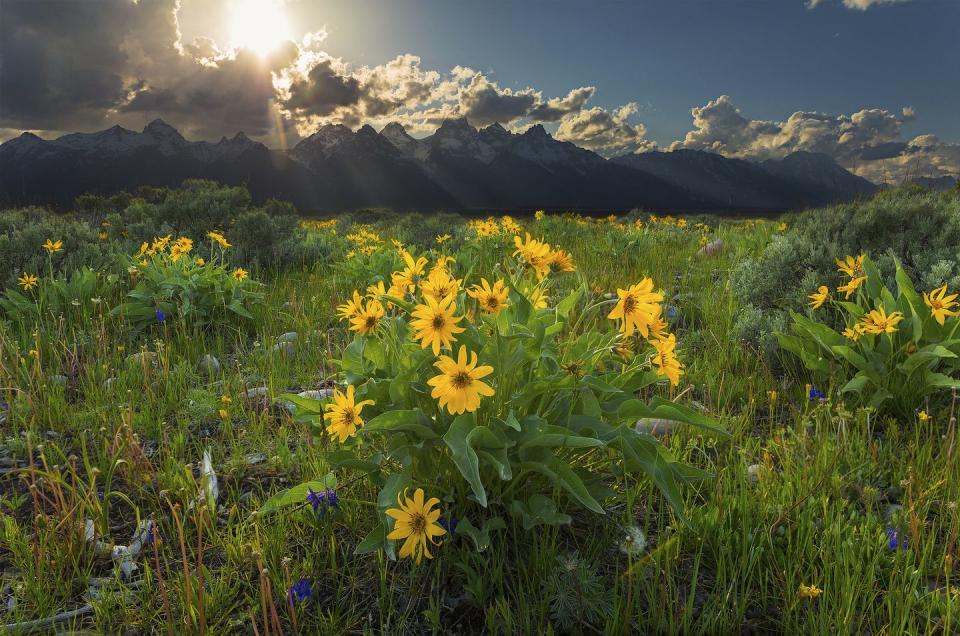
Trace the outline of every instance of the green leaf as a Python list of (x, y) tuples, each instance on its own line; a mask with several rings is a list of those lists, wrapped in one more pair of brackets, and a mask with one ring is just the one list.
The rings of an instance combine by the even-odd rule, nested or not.
[(862, 373), (858, 373), (855, 377), (845, 384), (841, 389), (842, 393), (850, 392), (859, 394), (870, 382), (870, 378)]
[(521, 464), (521, 468), (538, 472), (549, 478), (551, 482), (565, 490), (577, 501), (586, 508), (599, 514), (604, 514), (602, 507), (592, 496), (580, 478), (563, 460), (553, 457), (546, 464), (542, 461), (526, 461)]
[(702, 415), (679, 403), (675, 403), (660, 397), (653, 397), (649, 405), (637, 399), (626, 400), (619, 406), (618, 415), (619, 420), (634, 420), (642, 418), (659, 419), (666, 419), (694, 425), (727, 437), (730, 435), (722, 427), (713, 420)]
[(537, 494), (532, 496), (525, 502), (518, 500), (514, 500), (510, 510), (513, 515), (520, 518), (524, 529), (528, 530), (539, 525), (569, 525), (572, 519), (569, 515), (557, 511), (556, 502), (543, 495)]
[(467, 441), (470, 433), (476, 426), (476, 421), (473, 414), (462, 414), (454, 419), (443, 439), (451, 451), (453, 460), (462, 475), (468, 482), (478, 502), (483, 507), (487, 507), (487, 499), (485, 490), (479, 474), (479, 459), (477, 454)]
[(438, 435), (428, 426), (429, 421), (420, 410), (393, 410), (381, 414), (368, 421), (360, 430), (364, 434), (375, 432), (402, 432), (411, 433), (422, 439), (437, 439)]
[(584, 293), (584, 287), (582, 286), (574, 290), (556, 305), (556, 312), (558, 317), (565, 319), (569, 316), (570, 311), (572, 310), (582, 297)]
[(590, 448), (601, 447), (605, 445), (604, 441), (594, 438), (574, 435), (566, 428), (559, 426), (546, 425), (537, 430), (528, 431), (519, 447), (520, 450), (540, 447), (553, 448)]
[(475, 527), (468, 518), (464, 518), (459, 521), (456, 527), (455, 533), (459, 535), (463, 535), (468, 537), (472, 540), (477, 551), (482, 552), (488, 548), (490, 544), (490, 531), (502, 529), (506, 527), (501, 517), (493, 517), (485, 522), (480, 530)]
[(384, 524), (380, 523), (357, 545), (354, 551), (354, 555), (362, 555), (372, 553), (382, 549), (388, 552), (388, 557), (395, 561), (395, 555), (393, 555), (393, 546), (391, 542), (386, 539), (387, 532)]
[(302, 412), (308, 414), (323, 414), (323, 409), (324, 401), (304, 397), (294, 394), (284, 393), (276, 399), (292, 402), (296, 407), (296, 414), (301, 416)]
[(305, 503), (309, 488), (315, 491), (323, 491), (327, 489), (335, 489), (337, 485), (337, 480), (333, 473), (329, 473), (320, 480), (315, 480), (303, 483), (281, 492), (273, 496), (264, 503), (259, 510), (259, 514), (269, 514), (283, 508)]

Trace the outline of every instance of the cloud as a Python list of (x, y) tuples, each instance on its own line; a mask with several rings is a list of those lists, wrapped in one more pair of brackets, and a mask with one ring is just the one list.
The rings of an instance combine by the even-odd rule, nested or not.
[(0, 58), (2, 65), (0, 76), (0, 127), (62, 130), (80, 126), (100, 125), (109, 109), (124, 97), (126, 90), (123, 70), (127, 62), (127, 55), (123, 48), (125, 26), (137, 12), (127, 1), (109, 0), (99, 3), (81, 3), (52, 0), (48, 2), (3, 2), (0, 23)]
[(597, 152), (606, 156), (611, 156), (632, 152), (652, 150), (656, 148), (656, 142), (645, 139), (646, 129), (642, 123), (633, 124), (628, 120), (638, 111), (636, 103), (629, 103), (611, 112), (598, 106), (569, 114), (562, 119), (555, 135), (557, 139), (573, 142), (577, 145)]
[(306, 77), (293, 82), (290, 87), (290, 95), (283, 105), (297, 113), (321, 116), (328, 116), (342, 107), (348, 107), (358, 104), (361, 96), (360, 83), (356, 78), (345, 74), (342, 70), (334, 68), (334, 60), (330, 58), (317, 63), (308, 73)]
[(960, 145), (943, 142), (936, 135), (929, 134), (918, 136), (903, 144), (900, 152), (861, 163), (856, 166), (857, 174), (877, 183), (887, 183), (898, 184), (917, 176), (951, 176), (960, 178)]
[[(872, 6), (892, 4), (910, 1), (908, 0), (842, 0), (843, 7), (850, 9), (865, 11)], [(807, 4), (808, 8), (813, 9), (824, 3), (824, 0), (808, 0)]]
[(471, 79), (469, 84), (459, 92), (459, 110), (473, 126), (485, 126), (495, 123), (508, 123), (525, 116), (541, 99), (540, 94), (529, 88), (518, 91), (499, 88), (497, 84), (491, 81), (478, 72)]
[(690, 148), (710, 151), (729, 156), (753, 159), (778, 159), (798, 150), (828, 154), (845, 167), (867, 178), (874, 179), (880, 174), (886, 174), (895, 180), (903, 180), (909, 168), (918, 174), (936, 175), (960, 172), (953, 145), (918, 137), (909, 143), (900, 140), (903, 124), (914, 119), (915, 113), (911, 107), (904, 107), (899, 116), (884, 109), (863, 109), (850, 115), (837, 115), (800, 111), (793, 113), (784, 121), (755, 120), (744, 117), (728, 96), (723, 95), (703, 106), (692, 109), (693, 127), (682, 140), (672, 143), (671, 149)]
[(596, 89), (592, 85), (571, 90), (564, 98), (553, 98), (537, 104), (528, 111), (528, 116), (531, 120), (541, 122), (555, 122), (568, 115), (577, 113), (583, 109), (587, 101), (592, 98)]

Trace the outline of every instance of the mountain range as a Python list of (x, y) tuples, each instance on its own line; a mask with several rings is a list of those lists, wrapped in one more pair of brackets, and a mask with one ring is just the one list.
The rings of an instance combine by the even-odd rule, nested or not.
[(303, 211), (336, 211), (384, 206), (400, 210), (500, 210), (555, 209), (593, 211), (622, 211), (634, 208), (685, 210), (776, 211), (847, 200), (872, 193), (878, 186), (845, 170), (827, 155), (798, 151), (782, 159), (753, 162), (695, 150), (627, 154), (610, 159), (552, 136), (539, 124), (517, 134), (495, 124), (477, 130), (464, 119), (446, 119), (432, 135), (416, 140), (399, 124), (393, 122), (378, 132), (367, 124), (355, 131), (343, 125), (325, 125), (288, 151), (272, 150), (241, 133), (215, 143), (187, 141), (176, 129), (157, 118), (139, 133), (117, 126), (95, 133), (73, 133), (49, 141), (27, 132), (0, 145), (0, 204), (48, 204), (66, 206), (84, 192), (109, 193), (142, 185), (173, 186), (188, 178), (206, 178), (229, 184), (246, 184), (256, 201), (273, 197), (291, 201)]

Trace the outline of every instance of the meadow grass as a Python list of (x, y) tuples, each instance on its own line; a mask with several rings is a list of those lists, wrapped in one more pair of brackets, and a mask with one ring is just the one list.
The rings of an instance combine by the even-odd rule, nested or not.
[[(0, 624), (21, 623), (88, 606), (82, 614), (40, 631), (88, 629), (96, 633), (680, 633), (956, 633), (960, 612), (954, 577), (960, 486), (953, 406), (925, 422), (884, 419), (831, 400), (809, 401), (803, 374), (769, 368), (767, 360), (730, 336), (738, 305), (731, 292), (728, 273), (737, 261), (760, 252), (778, 230), (775, 222), (713, 222), (706, 235), (724, 243), (713, 255), (701, 254), (702, 231), (663, 225), (632, 235), (611, 224), (549, 217), (525, 223), (526, 229), (571, 253), (578, 269), (566, 285), (584, 282), (598, 295), (652, 276), (678, 314), (674, 327), (686, 373), (679, 387), (656, 391), (700, 408), (720, 421), (732, 435), (724, 439), (690, 427), (673, 428), (662, 440), (681, 460), (713, 473), (714, 479), (683, 487), (687, 521), (680, 519), (649, 479), (614, 478), (603, 516), (578, 512), (570, 525), (525, 530), (511, 519), (480, 553), (462, 535), (448, 538), (429, 562), (393, 561), (382, 553), (356, 555), (355, 548), (374, 526), (377, 489), (357, 471), (338, 470), (339, 511), (320, 518), (305, 505), (270, 515), (256, 513), (272, 494), (331, 471), (323, 457), (335, 442), (315, 438), (271, 398), (286, 393), (327, 386), (339, 373), (333, 363), (350, 338), (334, 307), (369, 282), (369, 271), (336, 260), (293, 271), (258, 273), (266, 298), (250, 333), (226, 326), (199, 330), (173, 323), (137, 336), (109, 313), (110, 298), (82, 316), (45, 316), (33, 330), (10, 325), (0, 333), (0, 389), (11, 406), (0, 430), (0, 601)], [(84, 520), (93, 519), (98, 535), (125, 544), (146, 517), (155, 521), (154, 541), (135, 560), (138, 570), (130, 584), (87, 540)], [(208, 449), (218, 477), (219, 497), (215, 507), (196, 503), (203, 486), (201, 459)], [(313, 582), (311, 602), (295, 604), (286, 591), (302, 577)], [(204, 353), (217, 356), (221, 369), (209, 377), (196, 368)], [(292, 355), (273, 349), (279, 335), (297, 332)], [(470, 249), (465, 226), (450, 226), (456, 249)], [(642, 549), (620, 549), (637, 526), (647, 543)], [(891, 548), (887, 528), (895, 528), (908, 547)], [(262, 385), (271, 397), (245, 396), (248, 389)], [(374, 227), (385, 241), (392, 237), (389, 223)], [(817, 596), (801, 595), (801, 586), (816, 586)], [(140, 349), (156, 355), (130, 359)]]

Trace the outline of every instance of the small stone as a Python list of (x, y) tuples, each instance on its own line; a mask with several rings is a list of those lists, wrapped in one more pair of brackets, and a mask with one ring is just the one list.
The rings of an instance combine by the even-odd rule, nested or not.
[(260, 464), (266, 461), (266, 455), (262, 453), (253, 453), (245, 456), (245, 463), (248, 465), (255, 465)]
[(57, 374), (49, 376), (48, 381), (52, 384), (62, 386), (67, 386), (68, 378), (64, 375)]
[(284, 342), (280, 342), (272, 347), (271, 350), (272, 353), (282, 353), (286, 354), (290, 358), (294, 357), (296, 353), (296, 347), (293, 341), (285, 341)]
[(762, 470), (762, 466), (759, 464), (753, 464), (747, 467), (747, 475), (748, 481), (752, 484), (758, 483), (760, 474)]
[(220, 362), (216, 357), (210, 354), (204, 354), (198, 362), (198, 371), (208, 376), (214, 375), (220, 372)]
[(105, 390), (111, 390), (114, 384), (118, 379), (114, 377), (109, 377), (103, 381), (102, 386)]
[(298, 338), (298, 333), (294, 331), (290, 331), (292, 332), (287, 332), (277, 337), (277, 343), (284, 343), (295, 342)]
[(672, 432), (672, 430), (677, 423), (671, 420), (650, 418), (643, 418), (638, 420), (635, 426), (635, 430), (640, 433), (646, 433), (656, 437), (662, 437)]
[(308, 399), (317, 400), (329, 399), (333, 396), (334, 390), (331, 388), (323, 388), (325, 389), (313, 390), (306, 390), (296, 394), (300, 397)]
[(267, 387), (262, 386), (260, 387), (255, 387), (247, 390), (245, 393), (246, 398), (253, 400), (266, 397), (269, 395), (269, 391)]
[(706, 256), (713, 256), (722, 251), (725, 245), (723, 239), (716, 239), (716, 240), (709, 242), (699, 250), (698, 254)]

